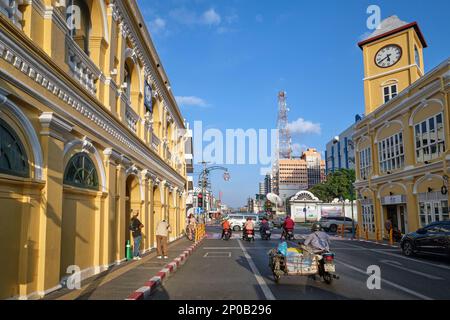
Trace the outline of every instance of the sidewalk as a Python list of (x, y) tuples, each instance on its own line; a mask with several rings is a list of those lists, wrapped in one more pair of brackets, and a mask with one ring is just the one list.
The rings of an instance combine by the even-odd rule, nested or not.
[(169, 259), (157, 259), (155, 249), (143, 257), (141, 261), (131, 261), (98, 275), (84, 281), (81, 290), (73, 290), (63, 289), (46, 296), (43, 300), (122, 300), (127, 299), (130, 294), (140, 287), (169, 263), (170, 263), (194, 243), (185, 238), (182, 238), (169, 245)]

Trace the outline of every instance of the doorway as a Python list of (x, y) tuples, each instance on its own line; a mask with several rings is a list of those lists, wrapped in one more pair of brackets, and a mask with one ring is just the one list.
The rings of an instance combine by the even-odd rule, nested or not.
[(404, 234), (408, 232), (407, 217), (407, 215), (406, 206), (402, 204), (403, 205), (391, 205), (387, 206), (387, 219), (389, 219), (392, 223), (392, 225), (394, 229), (398, 229), (400, 232)]
[(138, 218), (142, 220), (141, 201), (140, 190), (140, 186), (139, 181), (136, 176), (130, 175), (126, 181), (126, 187), (125, 210), (125, 223), (124, 227), (125, 237), (125, 242), (123, 245), (126, 247), (127, 242), (130, 241), (131, 246), (133, 246), (133, 240), (132, 233), (129, 228), (131, 221), (131, 213), (132, 209), (134, 212), (139, 211), (140, 215)]

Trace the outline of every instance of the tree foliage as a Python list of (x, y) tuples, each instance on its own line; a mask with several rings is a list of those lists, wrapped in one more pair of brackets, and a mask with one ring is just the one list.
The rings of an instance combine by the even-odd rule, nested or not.
[(355, 171), (347, 169), (342, 169), (328, 175), (327, 180), (324, 182), (313, 187), (309, 191), (315, 195), (322, 201), (326, 202), (330, 202), (337, 198), (339, 199), (342, 198), (350, 200), (355, 200), (354, 189), (353, 184), (355, 181)]

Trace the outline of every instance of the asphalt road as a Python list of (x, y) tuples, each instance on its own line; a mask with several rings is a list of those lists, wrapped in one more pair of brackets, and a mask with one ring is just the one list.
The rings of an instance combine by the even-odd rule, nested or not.
[[(257, 239), (253, 244), (237, 239), (226, 241), (220, 240), (220, 229), (213, 227), (208, 227), (209, 236), (190, 258), (184, 266), (165, 282), (164, 286), (151, 296), (151, 300), (201, 300), (205, 299), (222, 300), (271, 300), (275, 299), (290, 300), (326, 299), (330, 300), (351, 299), (377, 300), (394, 299), (450, 299), (450, 263), (444, 259), (425, 257), (406, 258), (401, 254), (400, 249), (369, 243), (335, 238), (331, 244), (331, 249), (336, 255), (336, 270), (341, 278), (328, 285), (319, 280), (313, 280), (307, 277), (283, 277), (279, 284), (275, 284), (268, 262), (268, 251), (278, 245), (280, 236), (279, 231), (275, 231), (271, 241), (264, 241)], [(370, 290), (367, 286), (369, 276), (367, 272), (368, 266), (380, 266), (381, 276), (381, 289)], [(306, 234), (308, 230), (296, 230), (296, 238)], [(240, 233), (233, 236), (238, 238)]]

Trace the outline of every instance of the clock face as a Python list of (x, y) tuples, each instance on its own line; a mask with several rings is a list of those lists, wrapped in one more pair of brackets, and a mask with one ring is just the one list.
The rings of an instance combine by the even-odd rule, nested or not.
[(388, 45), (378, 51), (375, 58), (375, 62), (379, 67), (383, 68), (387, 68), (392, 66), (396, 64), (400, 59), (402, 55), (402, 50), (399, 46), (395, 45)]

